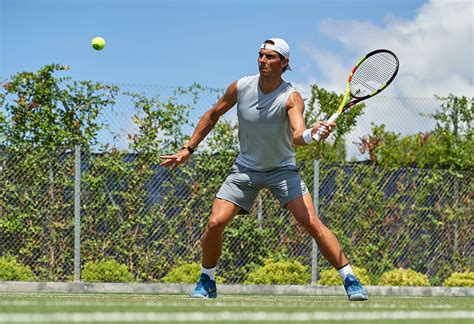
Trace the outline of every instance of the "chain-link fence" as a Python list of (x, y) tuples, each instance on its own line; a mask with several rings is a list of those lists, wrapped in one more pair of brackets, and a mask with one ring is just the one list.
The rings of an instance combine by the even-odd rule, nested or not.
[[(72, 280), (74, 276), (74, 230), (75, 216), (80, 218), (80, 255), (80, 265), (110, 257), (126, 265), (139, 281), (158, 281), (172, 269), (184, 262), (194, 262), (200, 260), (200, 239), (206, 225), (212, 201), (232, 162), (230, 158), (212, 157), (220, 161), (221, 168), (206, 169), (206, 162), (210, 157), (196, 155), (194, 162), (175, 172), (159, 167), (144, 156), (116, 151), (108, 153), (81, 152), (79, 165), (74, 150), (59, 148), (39, 148), (27, 151), (15, 149), (2, 151), (0, 179), (0, 249), (3, 254), (14, 255), (23, 263), (30, 265), (40, 280)], [(375, 283), (383, 272), (398, 267), (411, 268), (428, 275), (434, 283), (439, 283), (452, 272), (471, 269), (472, 217), (474, 211), (472, 173), (465, 172), (459, 178), (446, 171), (375, 167), (362, 164), (332, 164), (308, 161), (299, 165), (300, 171), (312, 192), (317, 192), (321, 217), (338, 238), (353, 264), (368, 269)], [(309, 267), (318, 256), (313, 250), (310, 237), (265, 189), (257, 199), (250, 215), (238, 215), (226, 231), (223, 254), (219, 266), (219, 273), (230, 283), (242, 283), (249, 272), (262, 263), (264, 259), (279, 256), (298, 260)], [(330, 267), (327, 261), (320, 258), (317, 262), (318, 269)]]
[[(127, 266), (138, 281), (159, 281), (179, 264), (200, 261), (200, 241), (207, 222), (213, 200), (235, 157), (235, 147), (217, 129), (213, 139), (208, 139), (188, 163), (175, 171), (160, 167), (153, 138), (149, 142), (137, 141), (137, 136), (157, 126), (147, 117), (165, 110), (170, 114), (178, 107), (176, 119), (158, 118), (159, 122), (179, 125), (181, 134), (190, 134), (198, 119), (222, 94), (221, 90), (193, 87), (186, 90), (180, 88), (122, 85), (114, 106), (107, 107), (98, 117), (103, 126), (98, 135), (96, 144), (87, 148), (35, 145), (25, 148), (10, 145), (0, 146), (0, 255), (12, 255), (19, 261), (31, 267), (39, 280), (74, 280), (87, 262), (112, 258)], [(410, 268), (427, 274), (433, 284), (439, 284), (453, 272), (472, 270), (472, 234), (474, 207), (474, 188), (472, 171), (452, 173), (446, 170), (373, 167), (360, 162), (337, 164), (317, 161), (298, 161), (298, 166), (317, 204), (322, 219), (337, 236), (352, 264), (367, 269), (374, 284), (383, 272), (399, 267)], [(248, 274), (269, 258), (295, 258), (312, 269), (314, 283), (320, 270), (330, 267), (314, 247), (312, 239), (268, 191), (264, 190), (258, 196), (250, 215), (238, 215), (226, 230), (223, 250), (218, 272), (229, 283), (243, 283)], [(421, 114), (434, 112), (440, 106), (436, 99), (418, 98), (390, 98), (378, 97), (368, 101), (365, 115), (359, 119), (357, 127), (346, 139), (348, 156), (352, 160), (366, 160), (354, 142), (371, 131), (371, 122), (387, 125), (387, 129), (405, 134), (410, 134), (431, 130), (435, 123)], [(236, 120), (235, 109), (225, 115), (231, 125)], [(170, 139), (170, 134), (155, 134), (159, 140)], [(149, 111), (154, 104), (157, 111)]]
[[(130, 145), (133, 140), (133, 136), (141, 131), (134, 121), (134, 116), (143, 112), (137, 112), (136, 103), (128, 94), (133, 93), (148, 97), (155, 97), (162, 101), (168, 101), (185, 106), (189, 105), (191, 109), (186, 111), (188, 115), (185, 122), (180, 125), (184, 133), (190, 135), (200, 117), (214, 104), (223, 93), (222, 89), (207, 88), (195, 85), (186, 88), (125, 84), (120, 84), (121, 93), (116, 99), (116, 103), (102, 112), (101, 119), (105, 126), (101, 131), (98, 138), (100, 145), (106, 145), (121, 149), (129, 150)], [(414, 134), (432, 130), (435, 124), (434, 120), (425, 115), (435, 112), (440, 106), (441, 102), (433, 98), (414, 98), (377, 96), (365, 102), (366, 107), (363, 114), (357, 120), (357, 126), (346, 137), (348, 159), (365, 160), (368, 156), (360, 153), (355, 143), (360, 141), (360, 137), (367, 135), (371, 132), (372, 124), (385, 124), (387, 130), (397, 132), (403, 135)], [(236, 123), (237, 118), (236, 109), (232, 108), (220, 119)]]

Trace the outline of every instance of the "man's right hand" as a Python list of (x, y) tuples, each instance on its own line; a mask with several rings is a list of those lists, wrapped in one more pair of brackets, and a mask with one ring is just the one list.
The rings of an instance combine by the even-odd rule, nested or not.
[(314, 124), (312, 131), (313, 138), (318, 132), (321, 128), (320, 140), (325, 140), (330, 134), (333, 129), (336, 125), (336, 123), (334, 122), (323, 121), (319, 121)]

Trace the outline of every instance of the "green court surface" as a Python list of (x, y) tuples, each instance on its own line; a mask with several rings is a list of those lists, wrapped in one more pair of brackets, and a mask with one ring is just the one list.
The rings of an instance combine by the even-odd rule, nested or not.
[(217, 323), (247, 323), (251, 322), (266, 323), (348, 323), (451, 323), (474, 323), (474, 297), (372, 297), (366, 302), (350, 302), (341, 296), (279, 296), (247, 295), (221, 295), (218, 299), (212, 300), (190, 299), (185, 295), (119, 294), (43, 294), (0, 294), (0, 323), (186, 323), (190, 322)]

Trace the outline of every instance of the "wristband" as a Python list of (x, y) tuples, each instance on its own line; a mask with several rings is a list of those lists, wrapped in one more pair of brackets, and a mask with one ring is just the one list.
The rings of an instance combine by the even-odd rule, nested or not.
[(312, 129), (306, 129), (303, 133), (303, 139), (306, 144), (312, 144), (314, 141), (312, 137)]
[(188, 150), (190, 154), (193, 154), (195, 150), (195, 149), (188, 145), (186, 145), (181, 148), (184, 149)]

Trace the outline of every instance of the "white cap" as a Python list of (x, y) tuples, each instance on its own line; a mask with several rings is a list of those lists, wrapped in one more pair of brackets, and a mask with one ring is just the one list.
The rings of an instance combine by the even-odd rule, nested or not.
[[(268, 49), (273, 50), (284, 56), (284, 57), (289, 59), (290, 53), (290, 49), (288, 44), (284, 39), (278, 38), (271, 38), (269, 39), (268, 39), (262, 44), (260, 48), (263, 49)], [(267, 41), (271, 41), (275, 44), (265, 43), (265, 42)], [(288, 63), (287, 70), (292, 70)]]

